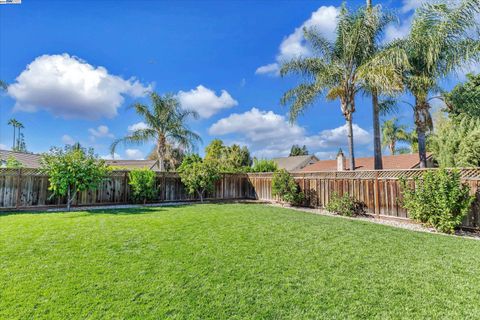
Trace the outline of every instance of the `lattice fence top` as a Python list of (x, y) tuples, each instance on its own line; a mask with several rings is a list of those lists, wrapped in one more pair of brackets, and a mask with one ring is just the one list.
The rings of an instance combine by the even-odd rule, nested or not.
[[(294, 178), (301, 179), (303, 178), (308, 179), (363, 179), (394, 179), (403, 178), (408, 179), (410, 178), (421, 177), (425, 172), (430, 171), (439, 170), (436, 168), (431, 168), (427, 169), (417, 169), (395, 170), (374, 170), (340, 171), (299, 172), (293, 172), (292, 174)], [(480, 180), (480, 168), (462, 168), (458, 169), (448, 169), (451, 170), (459, 170), (462, 179), (475, 180)], [(252, 173), (248, 176), (255, 178), (268, 178), (272, 176), (272, 173)]]

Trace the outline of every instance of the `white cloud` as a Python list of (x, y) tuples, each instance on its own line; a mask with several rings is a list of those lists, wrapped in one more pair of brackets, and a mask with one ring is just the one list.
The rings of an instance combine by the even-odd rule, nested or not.
[(302, 56), (307, 56), (311, 55), (311, 51), (306, 42), (303, 35), (303, 28), (307, 28), (314, 27), (321, 31), (326, 38), (330, 40), (333, 40), (335, 36), (335, 31), (337, 24), (339, 12), (339, 8), (332, 6), (322, 6), (312, 13), (310, 18), (304, 22), (298, 27), (291, 34), (284, 38), (279, 47), (279, 52), (276, 58), (276, 63), (271, 63), (257, 68), (256, 74), (265, 74), (278, 75), (279, 63), (288, 60)]
[(96, 139), (94, 138), (113, 138), (114, 136), (109, 130), (109, 128), (105, 125), (101, 125), (96, 128), (97, 129), (91, 128), (88, 130), (91, 135), (91, 139), (94, 140)]
[(275, 75), (279, 75), (279, 72), (280, 68), (278, 63), (270, 63), (272, 64), (265, 65), (257, 68), (255, 72), (255, 74), (264, 74)]
[(70, 135), (66, 134), (64, 135), (63, 135), (61, 139), (64, 144), (68, 145), (72, 145), (76, 142), (75, 141)]
[(197, 111), (202, 118), (208, 118), (222, 110), (238, 105), (238, 102), (232, 98), (230, 94), (224, 89), (218, 97), (213, 90), (207, 88), (202, 85), (196, 86), (196, 88), (186, 92), (182, 91), (178, 92), (177, 96), (181, 104), (182, 108)]
[(0, 144), (0, 150), (10, 150), (10, 148), (6, 145), (4, 144)]
[(111, 160), (115, 159), (116, 160), (120, 160), (121, 158), (119, 154), (118, 153), (114, 153), (113, 157), (112, 158), (112, 154), (110, 154), (104, 155), (99, 157), (102, 159), (107, 160)]
[(133, 132), (133, 131), (147, 129), (148, 127), (149, 126), (145, 123), (143, 122), (139, 122), (132, 125), (128, 126), (128, 131)]
[[(209, 134), (221, 136), (226, 135), (235, 135), (237, 140), (248, 146), (256, 156), (263, 157), (286, 156), (289, 152), (292, 144), (306, 145), (311, 151), (316, 152), (322, 149), (345, 147), (347, 144), (347, 125), (329, 130), (324, 130), (317, 134), (313, 135), (307, 135), (305, 128), (295, 124), (290, 125), (285, 116), (277, 114), (272, 111), (263, 111), (253, 107), (252, 109), (241, 114), (235, 113), (214, 123), (209, 129)], [(371, 135), (359, 126), (355, 124), (353, 126), (355, 143), (362, 145), (371, 143)]]
[(76, 57), (65, 53), (61, 55), (43, 55), (38, 57), (26, 67), (24, 71), (16, 78), (16, 82), (10, 85), (8, 89), (8, 94), (17, 101), (13, 110), (18, 111), (34, 112), (40, 109), (46, 110), (54, 115), (68, 119), (72, 118), (97, 119), (104, 117), (111, 118), (117, 115), (117, 110), (124, 101), (124, 96), (138, 97), (143, 96), (150, 87), (146, 87), (133, 78), (126, 80), (119, 76), (112, 75), (103, 67), (95, 67)]
[(125, 151), (126, 159), (133, 160), (143, 160), (144, 158), (144, 154), (138, 149), (126, 149)]
[(420, 7), (425, 3), (429, 1), (427, 0), (403, 0), (401, 9), (399, 10), (403, 13), (406, 13), (414, 10)]

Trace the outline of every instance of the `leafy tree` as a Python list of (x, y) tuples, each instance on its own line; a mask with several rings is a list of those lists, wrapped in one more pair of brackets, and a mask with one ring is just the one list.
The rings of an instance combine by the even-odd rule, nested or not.
[(129, 184), (131, 188), (133, 198), (137, 201), (142, 201), (145, 205), (148, 200), (154, 199), (157, 193), (157, 189), (155, 185), (156, 177), (156, 173), (149, 169), (145, 168), (143, 169), (134, 169), (129, 172)]
[(476, 167), (480, 166), (480, 145), (479, 141), (480, 129), (480, 118), (474, 118), (466, 116), (458, 116), (453, 119), (443, 119), (437, 124), (435, 132), (432, 137), (432, 148), (436, 159), (441, 167)]
[(12, 168), (17, 169), (22, 168), (24, 167), (22, 163), (13, 156), (11, 155), (7, 158), (6, 163), (6, 168)]
[(404, 40), (398, 40), (391, 49), (400, 55), (404, 55), (406, 59), (403, 74), (403, 82), (406, 88), (413, 96), (415, 100), (413, 105), (414, 115), (414, 122), (416, 127), (418, 143), (418, 149), (421, 167), (426, 167), (426, 133), (431, 130), (433, 125), (430, 110), (430, 103), (429, 94), (440, 91), (438, 81), (460, 68), (466, 63), (478, 61), (480, 44), (479, 40), (471, 36), (471, 31), (476, 25), (475, 16), (480, 10), (478, 0), (460, 0), (458, 5), (437, 2), (426, 3), (420, 8), (416, 10), (409, 35)]
[(459, 171), (448, 171), (444, 169), (440, 169), (435, 171), (427, 171), (421, 179), (415, 179), (414, 184), (409, 184), (405, 179), (401, 180), (403, 192), (403, 205), (408, 211), (410, 217), (435, 228), (440, 231), (449, 233), (453, 233), (455, 229), (459, 226), (471, 207), (474, 197), (470, 195), (470, 190), (469, 186), (461, 182)]
[(203, 203), (204, 195), (209, 192), (213, 192), (215, 183), (220, 177), (216, 161), (203, 160), (197, 155), (193, 155), (191, 156), (186, 156), (182, 163), (178, 169), (179, 174), (182, 182), (185, 186), (188, 193), (192, 195), (197, 194), (201, 201)]
[(224, 145), (223, 141), (219, 139), (214, 139), (205, 149), (205, 160), (216, 162), (218, 167), (220, 171), (229, 172), (242, 172), (247, 170), (251, 166), (252, 162), (249, 150), (246, 146), (240, 147), (239, 145), (233, 144), (232, 146), (228, 146)]
[(397, 117), (389, 120), (384, 121), (382, 128), (382, 147), (388, 147), (392, 155), (395, 155), (398, 151), (396, 147), (397, 142), (409, 142), (409, 135), (407, 131), (407, 126), (399, 124)]
[(295, 144), (293, 146), (292, 144), (291, 150), (289, 156), (297, 156), (308, 155), (309, 153), (307, 148), (304, 144), (303, 147), (298, 146), (300, 145)]
[(301, 192), (299, 187), (289, 172), (284, 169), (281, 169), (274, 172), (272, 179), (272, 195), (277, 196), (282, 200), (287, 202), (293, 205), (299, 205), (303, 202), (304, 198), (303, 192)]
[[(353, 115), (355, 111), (355, 97), (358, 92), (367, 88), (374, 88), (382, 93), (395, 92), (402, 89), (401, 79), (398, 73), (397, 61), (393, 59), (386, 59), (384, 52), (373, 55), (372, 50), (376, 37), (387, 22), (387, 17), (379, 14), (375, 15), (379, 19), (373, 19), (373, 12), (362, 9), (355, 12), (349, 12), (344, 6), (340, 12), (338, 25), (336, 31), (336, 40), (332, 43), (323, 36), (320, 31), (313, 28), (303, 30), (305, 38), (314, 51), (314, 56), (297, 58), (283, 64), (280, 72), (282, 76), (289, 74), (299, 75), (306, 81), (285, 93), (281, 99), (281, 103), (290, 107), (290, 120), (295, 121), (302, 112), (309, 106), (313, 104), (320, 95), (324, 94), (328, 100), (340, 100), (340, 108), (348, 126), (348, 134), (350, 169), (354, 171), (355, 165), (353, 138)], [(374, 10), (380, 10), (378, 6)]]
[(98, 159), (94, 154), (92, 149), (86, 150), (83, 148), (74, 148), (71, 146), (67, 146), (63, 149), (57, 148), (52, 148), (49, 153), (43, 154), (41, 160), (42, 169), (49, 177), (50, 186), (49, 190), (53, 191), (53, 195), (58, 196), (67, 196), (67, 209), (70, 210), (71, 204), (78, 193), (88, 190), (96, 189), (100, 183), (105, 177), (109, 170), (104, 160)]
[(192, 150), (196, 142), (201, 141), (200, 136), (189, 129), (186, 123), (189, 117), (198, 117), (198, 114), (194, 111), (182, 109), (176, 97), (170, 94), (164, 95), (159, 95), (155, 92), (151, 92), (150, 97), (152, 105), (149, 106), (137, 103), (132, 106), (138, 114), (143, 117), (143, 120), (146, 124), (146, 128), (138, 129), (133, 132), (129, 135), (114, 141), (110, 148), (111, 153), (113, 154), (118, 144), (122, 143), (125, 145), (136, 145), (143, 144), (149, 141), (155, 141), (155, 151), (158, 158), (160, 171), (166, 171), (166, 159), (169, 157), (168, 152), (172, 150), (168, 148), (168, 145), (175, 145), (186, 150)]
[(254, 159), (253, 163), (252, 172), (259, 172), (257, 173), (266, 172), (274, 172), (278, 170), (278, 166), (277, 165), (273, 160), (262, 159), (258, 160), (259, 159)]
[(447, 107), (446, 111), (452, 116), (465, 115), (472, 117), (480, 118), (480, 74), (475, 75), (471, 74), (467, 74), (467, 81), (463, 83), (456, 85), (454, 89), (451, 92), (444, 94), (444, 97)]

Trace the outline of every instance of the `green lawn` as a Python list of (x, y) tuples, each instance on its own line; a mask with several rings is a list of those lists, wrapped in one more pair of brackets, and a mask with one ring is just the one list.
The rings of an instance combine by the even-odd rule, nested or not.
[(109, 319), (159, 319), (164, 318), (187, 319), (231, 319), (406, 318), (434, 318), (463, 319), (480, 317), (480, 241), (407, 231), (370, 223), (315, 215), (260, 205), (236, 204), (212, 205), (88, 212), (0, 215), (0, 319), (72, 319), (76, 318)]

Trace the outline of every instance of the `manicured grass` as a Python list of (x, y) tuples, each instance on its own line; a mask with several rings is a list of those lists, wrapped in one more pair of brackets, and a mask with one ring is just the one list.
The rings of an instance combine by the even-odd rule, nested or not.
[(407, 231), (364, 222), (320, 216), (261, 205), (233, 204), (215, 205), (211, 204), (163, 208), (91, 212), (0, 215), (0, 319), (70, 319), (79, 318), (108, 319), (159, 319), (163, 318), (188, 319), (259, 319), (378, 318), (442, 318), (455, 319), (478, 318), (480, 313), (480, 241)]

